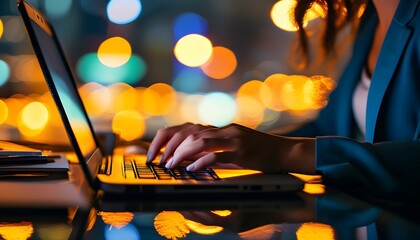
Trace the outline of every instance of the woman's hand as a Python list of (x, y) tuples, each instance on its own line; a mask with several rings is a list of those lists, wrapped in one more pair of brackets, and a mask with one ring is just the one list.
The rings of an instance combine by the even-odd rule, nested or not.
[(165, 150), (160, 161), (160, 165), (166, 162), (166, 167), (171, 169), (176, 167), (182, 162), (186, 160), (190, 160), (194, 162), (187, 166), (187, 170), (192, 171), (199, 170), (213, 165), (217, 163), (233, 163), (242, 167), (259, 170), (266, 172), (298, 172), (311, 174), (315, 174), (314, 157), (314, 140), (305, 138), (291, 138), (272, 135), (244, 127), (244, 126), (233, 124), (220, 128), (189, 123), (182, 125), (160, 129), (150, 145), (148, 156), (148, 162), (155, 158), (160, 149), (165, 147)]

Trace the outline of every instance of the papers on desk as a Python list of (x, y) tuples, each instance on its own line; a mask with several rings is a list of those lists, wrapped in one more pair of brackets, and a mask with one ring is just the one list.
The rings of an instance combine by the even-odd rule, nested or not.
[(0, 141), (0, 178), (5, 177), (13, 176), (18, 177), (19, 173), (22, 177), (25, 174), (39, 173), (48, 174), (54, 174), (67, 173), (69, 169), (68, 161), (64, 156), (60, 155), (56, 155), (52, 156), (44, 155), (42, 151), (37, 149), (30, 148), (25, 146), (3, 141)]

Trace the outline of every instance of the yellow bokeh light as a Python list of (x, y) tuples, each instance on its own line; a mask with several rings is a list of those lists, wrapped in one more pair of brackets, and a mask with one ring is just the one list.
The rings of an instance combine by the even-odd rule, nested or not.
[(0, 39), (2, 37), (4, 30), (4, 28), (2, 20), (0, 18)]
[(210, 59), (206, 63), (201, 66), (201, 68), (206, 75), (212, 78), (217, 79), (222, 79), (226, 78), (232, 74), (235, 70), (237, 66), (237, 60), (235, 55), (230, 49), (223, 47), (218, 46), (213, 48), (213, 52)]
[(47, 123), (49, 119), (49, 114), (48, 109), (43, 103), (34, 101), (26, 105), (21, 111), (18, 115), (18, 120), (17, 125), (18, 129), (22, 135), (27, 136), (34, 136), (40, 134), (43, 130)]
[(303, 191), (309, 194), (313, 194), (315, 195), (320, 194), (324, 194), (325, 192), (325, 185), (321, 184), (310, 184), (306, 183), (304, 186), (304, 187)]
[(8, 107), (4, 101), (0, 99), (0, 124), (2, 124), (7, 120), (8, 116), (8, 111), (9, 113)]
[(157, 116), (165, 115), (171, 111), (174, 106), (174, 103), (176, 103), (176, 93), (174, 89), (170, 85), (163, 83), (156, 83), (151, 86), (144, 91), (142, 95), (142, 101), (143, 111), (150, 115)]
[(309, 108), (307, 99), (310, 98), (306, 94), (313, 94), (313, 88), (306, 88), (311, 85), (311, 81), (308, 77), (295, 75), (293, 76), (289, 76), (287, 81), (282, 86), (279, 93), (280, 100), (283, 106), (284, 106), (289, 110), (299, 111), (308, 109)]
[(44, 104), (40, 102), (32, 102), (25, 106), (22, 111), (21, 115), (23, 123), (31, 129), (36, 130), (44, 128), (48, 120), (49, 116), (49, 114), (48, 110)]
[(260, 89), (260, 93), (262, 101), (266, 107), (275, 111), (281, 111), (286, 110), (281, 101), (281, 94), (283, 86), (287, 83), (288, 79), (288, 76), (283, 74), (274, 74), (270, 76), (264, 81), (264, 83), (265, 87)]
[(222, 217), (226, 217), (232, 214), (232, 211), (228, 210), (215, 210), (211, 211), (212, 213)]
[(154, 226), (159, 235), (168, 238), (166, 239), (171, 239), (175, 240), (177, 239), (186, 237), (190, 232), (189, 228), (187, 225), (186, 220), (183, 215), (178, 212), (174, 211), (163, 211), (157, 215), (154, 219)]
[(8, 108), (9, 112), (8, 111), (8, 116), (5, 123), (6, 123), (12, 126), (16, 126), (18, 121), (18, 116), (22, 109), (29, 101), (26, 99), (18, 97), (11, 97), (7, 99), (6, 98), (5, 102)]
[(204, 36), (197, 34), (190, 34), (181, 38), (176, 44), (174, 48), (174, 54), (178, 61), (187, 66), (193, 67), (197, 67), (207, 62), (210, 58), (212, 54), (213, 48), (212, 44), (210, 40)]
[(118, 133), (123, 140), (127, 141), (131, 141), (142, 137), (145, 132), (146, 128), (145, 122), (143, 116), (139, 112), (132, 110), (122, 111), (117, 113), (114, 117), (112, 121), (112, 128), (113, 132)]
[(134, 218), (134, 214), (130, 212), (99, 212), (98, 215), (102, 217), (103, 222), (117, 228), (121, 228), (125, 226), (131, 222)]
[(296, 233), (296, 236), (298, 240), (334, 240), (334, 232), (333, 228), (329, 225), (318, 223), (312, 222), (314, 223), (305, 223), (300, 226)]
[(188, 220), (186, 220), (186, 223), (190, 230), (199, 234), (204, 235), (212, 235), (221, 232), (224, 228), (220, 226), (210, 226), (199, 223), (194, 221)]
[(112, 99), (109, 89), (97, 83), (92, 82), (84, 85), (78, 89), (87, 112), (93, 116), (98, 116), (105, 112), (108, 108)]
[(33, 224), (30, 222), (20, 222), (18, 223), (0, 223), (0, 237), (1, 237), (6, 240), (24, 240), (29, 239), (32, 235), (34, 231)]
[[(297, 4), (297, 0), (281, 0), (276, 3), (273, 6), (270, 13), (271, 19), (277, 27), (286, 31), (297, 31), (298, 29), (294, 21), (294, 10)], [(303, 28), (307, 26), (308, 22), (320, 17), (324, 18), (326, 15), (322, 7), (318, 3), (314, 3), (310, 9), (306, 13), (303, 24)]]
[(270, 90), (263, 82), (256, 80), (251, 80), (242, 85), (239, 89), (237, 93), (237, 102), (242, 113), (249, 117), (254, 117), (259, 116), (264, 114), (265, 107), (262, 99), (270, 95)]
[(115, 68), (123, 65), (128, 62), (131, 56), (132, 52), (131, 46), (129, 42), (125, 39), (121, 37), (112, 37), (102, 42), (98, 49), (97, 55), (101, 63), (109, 67)]

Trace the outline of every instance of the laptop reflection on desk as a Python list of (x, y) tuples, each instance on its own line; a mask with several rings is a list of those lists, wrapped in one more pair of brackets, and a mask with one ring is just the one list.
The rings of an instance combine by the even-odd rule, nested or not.
[(172, 171), (156, 165), (146, 165), (146, 155), (128, 155), (116, 154), (110, 157), (104, 157), (99, 147), (98, 141), (78, 91), (77, 86), (53, 28), (45, 17), (35, 8), (23, 0), (19, 0), (17, 4), (37, 57), (40, 63), (43, 73), (62, 119), (63, 123), (78, 160), (91, 186), (106, 193), (137, 193), (152, 194), (211, 193), (278, 192), (290, 192), (302, 190), (304, 183), (293, 176), (285, 173), (277, 174), (266, 174), (256, 171), (240, 169), (209, 169), (197, 172), (189, 172), (182, 168)]

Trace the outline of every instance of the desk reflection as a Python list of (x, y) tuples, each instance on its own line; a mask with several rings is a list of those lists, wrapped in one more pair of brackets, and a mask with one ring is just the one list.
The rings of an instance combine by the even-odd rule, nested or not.
[(420, 226), (417, 221), (410, 220), (363, 201), (358, 200), (346, 194), (332, 190), (328, 190), (321, 194), (309, 194), (304, 192), (291, 195), (276, 196), (262, 199), (256, 197), (219, 200), (214, 199), (203, 201), (183, 199), (179, 200), (136, 200), (120, 201), (116, 199), (101, 201), (99, 205), (91, 211), (88, 227), (83, 239), (105, 239), (109, 240), (120, 239), (284, 239), (288, 240), (341, 239), (420, 239)]
[[(321, 239), (325, 240), (342, 239), (370, 240), (389, 239), (420, 239), (419, 207), (415, 204), (388, 204), (386, 211), (381, 207), (318, 184), (305, 187), (305, 191), (291, 194), (281, 194), (273, 196), (249, 196), (251, 195), (215, 197), (194, 196), (181, 198), (165, 197), (156, 198), (140, 196), (130, 197), (100, 196), (96, 201), (92, 201), (90, 208), (74, 206), (65, 207), (65, 205), (53, 206), (49, 203), (45, 205), (17, 204), (0, 204), (0, 239), (62, 239), (113, 240), (117, 239), (130, 240), (159, 239), (260, 239), (303, 240)], [(0, 201), (5, 196), (2, 191)]]

